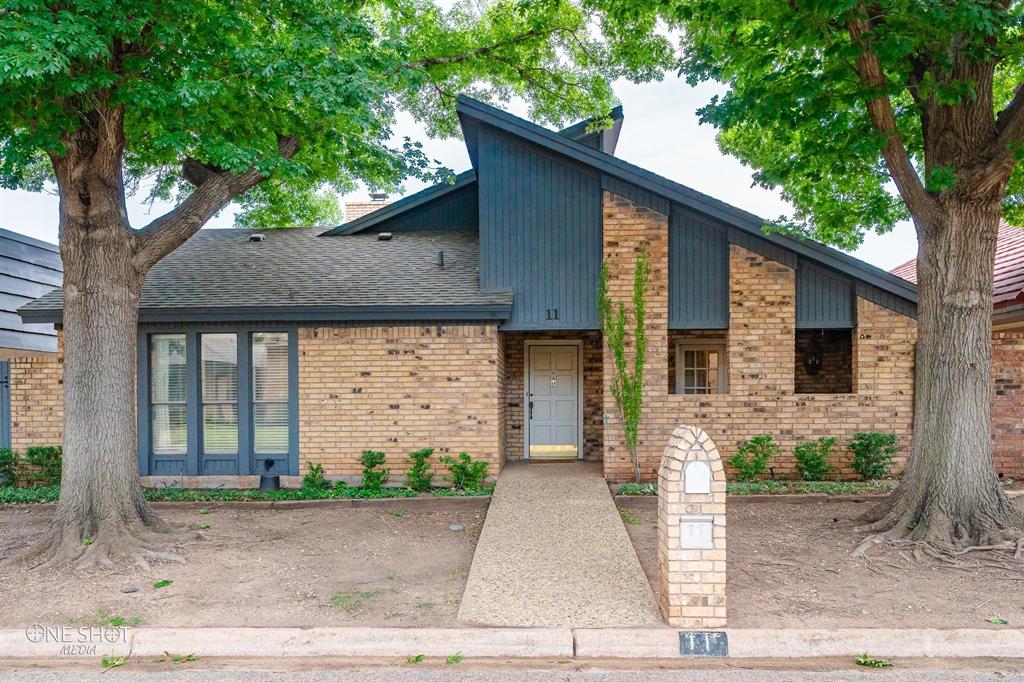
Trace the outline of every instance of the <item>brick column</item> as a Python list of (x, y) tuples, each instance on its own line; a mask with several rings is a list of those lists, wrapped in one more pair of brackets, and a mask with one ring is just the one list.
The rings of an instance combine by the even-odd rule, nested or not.
[(726, 482), (724, 469), (716, 446), (702, 429), (682, 425), (676, 428), (663, 455), (659, 476), (658, 546), (661, 612), (670, 626), (695, 629), (724, 627), (726, 622)]
[[(668, 217), (651, 209), (609, 192), (603, 192), (603, 256), (608, 268), (608, 291), (615, 304), (624, 303), (630, 317), (627, 327), (627, 349), (632, 346), (632, 315), (631, 304), (636, 258), (641, 248), (645, 248), (650, 267), (646, 305), (646, 325), (647, 349), (644, 373), (644, 392), (645, 410), (663, 401), (668, 389)], [(604, 411), (607, 418), (604, 434), (604, 476), (610, 480), (631, 480), (633, 475), (629, 452), (625, 445), (619, 415), (610, 391), (610, 383), (615, 370), (610, 352), (602, 341), (604, 349)], [(639, 437), (639, 454), (642, 478), (649, 480), (656, 475), (660, 448), (665, 434), (656, 430), (649, 432), (642, 422)]]

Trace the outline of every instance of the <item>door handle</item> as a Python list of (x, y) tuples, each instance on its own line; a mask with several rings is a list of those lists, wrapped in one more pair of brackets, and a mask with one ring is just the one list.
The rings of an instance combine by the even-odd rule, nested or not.
[(533, 420), (532, 419), (533, 413), (534, 403), (531, 399), (528, 404), (529, 412), (529, 419)]

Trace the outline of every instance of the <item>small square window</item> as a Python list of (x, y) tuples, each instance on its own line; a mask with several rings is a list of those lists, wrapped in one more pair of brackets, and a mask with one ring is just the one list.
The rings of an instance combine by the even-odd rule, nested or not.
[(678, 342), (676, 349), (676, 370), (675, 393), (680, 394), (724, 394), (726, 390), (726, 357), (724, 341), (694, 341), (687, 340)]

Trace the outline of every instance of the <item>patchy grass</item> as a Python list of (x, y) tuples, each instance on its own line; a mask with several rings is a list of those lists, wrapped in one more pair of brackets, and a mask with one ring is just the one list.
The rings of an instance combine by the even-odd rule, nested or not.
[[(493, 491), (493, 485), (472, 489), (459, 490), (448, 488), (435, 488), (425, 493), (419, 493), (406, 488), (384, 488), (377, 490), (370, 490), (359, 487), (339, 485), (335, 487), (323, 489), (304, 488), (269, 491), (254, 489), (235, 490), (227, 489), (200, 489), (162, 488), (145, 490), (145, 498), (150, 501), (171, 502), (223, 502), (311, 500), (328, 499), (367, 499), (432, 497), (490, 496)], [(59, 485), (22, 487), (0, 486), (0, 504), (25, 504), (56, 503), (59, 497)], [(199, 513), (209, 513), (207, 508)]]
[[(809, 494), (844, 495), (859, 495), (888, 493), (895, 488), (898, 482), (893, 480), (863, 481), (807, 481), (767, 480), (741, 481), (731, 481), (727, 483), (727, 493), (731, 495), (776, 495)], [(616, 494), (627, 496), (657, 496), (657, 485), (652, 483), (646, 484), (627, 483), (620, 486)]]
[(136, 627), (142, 624), (143, 620), (137, 616), (124, 616), (115, 614), (108, 608), (101, 607), (89, 614), (83, 616), (75, 617), (70, 619), (71, 624), (88, 626), (109, 627)]
[(332, 604), (341, 608), (347, 613), (351, 613), (362, 605), (368, 600), (378, 595), (380, 591), (377, 587), (370, 590), (361, 590), (341, 592), (336, 593), (331, 596), (330, 600)]
[(891, 667), (892, 663), (889, 660), (873, 658), (867, 654), (863, 654), (855, 659), (855, 663), (861, 666), (873, 668), (882, 668)]
[(624, 507), (619, 507), (618, 510), (623, 523), (627, 525), (641, 525), (641, 519), (634, 510)]

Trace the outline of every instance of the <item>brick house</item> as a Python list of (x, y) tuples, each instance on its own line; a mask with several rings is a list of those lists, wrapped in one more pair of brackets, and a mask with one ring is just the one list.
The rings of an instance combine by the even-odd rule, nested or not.
[[(147, 278), (140, 305), (138, 395), (140, 472), (143, 476), (301, 474), (309, 463), (321, 463), (330, 476), (356, 476), (362, 449), (384, 449), (394, 472), (405, 469), (407, 452), (432, 445), (441, 453), (465, 451), (490, 462), (493, 475), (509, 460), (584, 459), (602, 461), (608, 480), (627, 480), (632, 472), (608, 389), (610, 368), (595, 309), (601, 262), (608, 262), (612, 295), (629, 298), (636, 252), (644, 246), (651, 262), (645, 419), (641, 435), (642, 470), (653, 478), (667, 437), (681, 421), (704, 428), (728, 457), (745, 438), (771, 432), (784, 448), (773, 475), (792, 475), (792, 447), (800, 441), (830, 434), (845, 439), (857, 430), (893, 430), (908, 445), (911, 431), (916, 290), (912, 284), (828, 247), (762, 231), (763, 220), (614, 157), (622, 110), (613, 111), (613, 127), (591, 133), (585, 122), (555, 133), (466, 97), (457, 109), (473, 168), (454, 179), (359, 216), (332, 230), (203, 230), (156, 266)], [(25, 321), (60, 323), (61, 299), (58, 291), (20, 309)], [(62, 426), (54, 417), (52, 441)]]
[[(1024, 229), (1002, 223), (998, 232), (993, 286), (992, 351), (993, 375), (992, 424), (993, 453), (997, 471), (1002, 475), (1013, 477), (1024, 477)], [(894, 269), (892, 273), (916, 284), (916, 259), (912, 259)]]

